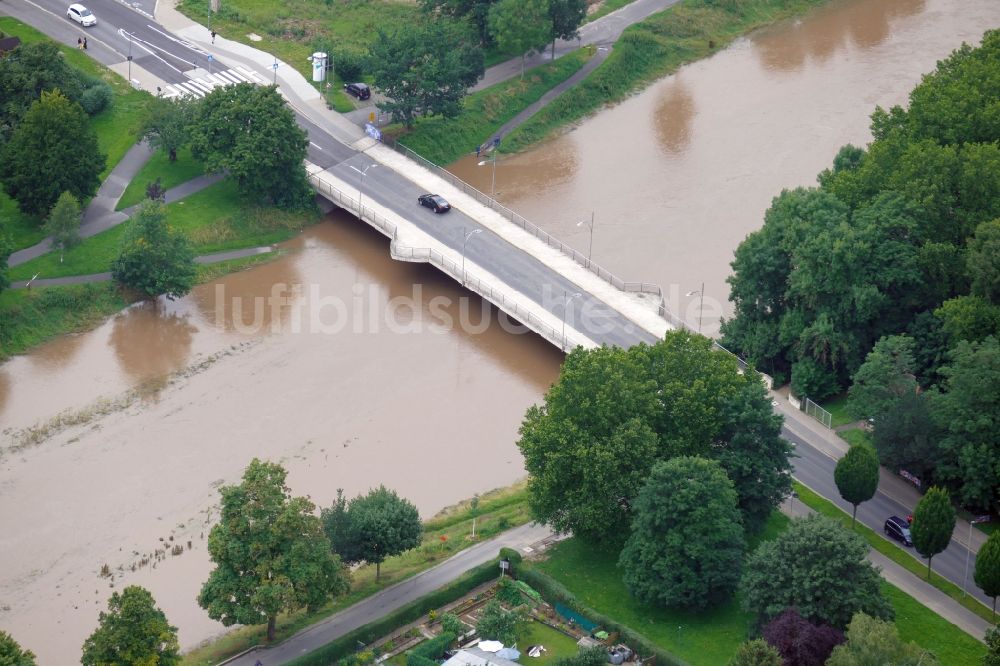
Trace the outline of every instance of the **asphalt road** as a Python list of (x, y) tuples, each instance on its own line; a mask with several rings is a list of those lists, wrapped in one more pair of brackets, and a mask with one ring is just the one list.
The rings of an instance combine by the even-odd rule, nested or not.
[[(784, 438), (795, 445), (794, 478), (850, 513), (852, 509), (850, 504), (841, 499), (833, 478), (836, 461), (808, 444), (805, 440), (785, 427), (783, 431)], [(895, 515), (905, 519), (913, 510), (880, 490), (873, 499), (858, 506), (857, 520), (880, 533), (884, 533), (884, 522), (888, 517)], [(965, 546), (952, 540), (946, 550), (932, 558), (933, 574), (943, 576), (962, 588), (968, 552)], [(972, 580), (975, 558), (974, 554), (969, 559), (970, 565), (968, 585), (969, 592), (985, 604), (992, 606), (992, 599), (985, 596)], [(926, 561), (912, 548), (907, 548), (892, 540), (892, 544), (926, 566)]]

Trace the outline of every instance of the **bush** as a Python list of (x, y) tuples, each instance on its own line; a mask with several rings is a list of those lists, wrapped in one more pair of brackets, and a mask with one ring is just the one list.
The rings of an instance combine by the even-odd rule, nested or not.
[(80, 104), (88, 115), (93, 116), (110, 107), (113, 101), (114, 95), (112, 88), (105, 83), (100, 82), (86, 89), (81, 96)]
[(449, 632), (444, 632), (435, 638), (424, 642), (407, 652), (407, 666), (437, 666), (439, 659), (457, 636)]
[(430, 611), (460, 598), (474, 588), (495, 578), (498, 568), (498, 560), (492, 560), (470, 570), (453, 582), (375, 621), (357, 629), (313, 651), (288, 662), (285, 666), (330, 666), (355, 651), (358, 643), (368, 644), (403, 625), (413, 622)]
[(360, 80), (366, 67), (366, 58), (364, 55), (354, 51), (341, 50), (334, 52), (334, 62), (333, 62), (335, 73), (345, 82), (354, 82)]

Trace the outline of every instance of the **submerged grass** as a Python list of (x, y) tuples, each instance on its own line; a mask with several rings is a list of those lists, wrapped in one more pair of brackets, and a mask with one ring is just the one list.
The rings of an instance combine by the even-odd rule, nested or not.
[(827, 0), (746, 0), (723, 2), (708, 0), (684, 0), (678, 4), (626, 29), (607, 60), (578, 85), (567, 91), (509, 135), (501, 147), (504, 152), (516, 152), (553, 134), (556, 130), (581, 119), (609, 103), (617, 102), (654, 80), (675, 71), (682, 65), (709, 55), (739, 36), (757, 27), (803, 12)]
[(389, 126), (385, 131), (419, 154), (437, 164), (446, 164), (470, 152), (490, 138), (501, 126), (544, 95), (548, 90), (575, 74), (592, 56), (588, 49), (580, 49), (558, 59), (552, 63), (532, 68), (525, 73), (524, 79), (511, 79), (470, 95), (464, 100), (463, 109), (457, 118), (449, 120), (439, 116), (419, 120), (408, 133), (400, 126)]
[[(422, 545), (399, 556), (387, 559), (381, 566), (381, 579), (376, 582), (374, 566), (362, 566), (353, 572), (350, 593), (313, 613), (302, 611), (278, 617), (277, 640), (282, 640), (302, 629), (390, 586), (413, 576), (479, 541), (489, 539), (505, 530), (530, 522), (525, 482), (510, 487), (494, 490), (481, 495), (476, 520), (477, 540), (470, 539), (473, 517), (470, 501), (465, 501), (444, 510), (424, 523)], [(182, 663), (186, 666), (211, 666), (247, 648), (263, 643), (265, 631), (263, 625), (239, 628), (210, 643), (184, 655)]]

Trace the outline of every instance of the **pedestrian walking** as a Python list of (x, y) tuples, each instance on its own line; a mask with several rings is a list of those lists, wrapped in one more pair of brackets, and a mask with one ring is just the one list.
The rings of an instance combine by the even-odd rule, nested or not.
[(83, 40), (83, 49), (86, 50), (87, 50), (88, 46), (86, 37), (84, 37)]
[(216, 33), (213, 29), (210, 34), (211, 34), (211, 40), (212, 44), (214, 44)]
[(83, 42), (82, 38), (78, 37), (78, 49), (82, 49), (83, 47)]

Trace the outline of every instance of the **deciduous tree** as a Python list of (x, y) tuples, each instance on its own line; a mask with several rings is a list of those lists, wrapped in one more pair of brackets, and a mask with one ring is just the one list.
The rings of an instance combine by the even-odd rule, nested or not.
[(394, 120), (411, 127), (418, 117), (440, 114), (446, 118), (455, 118), (461, 110), (463, 97), (484, 72), (484, 58), (482, 50), (462, 24), (447, 20), (437, 20), (408, 26), (390, 33), (380, 30), (370, 48), (370, 60), (375, 83), (388, 99), (380, 106), (392, 114)]
[(490, 32), (497, 46), (503, 51), (521, 54), (522, 63), (521, 78), (524, 76), (526, 56), (544, 46), (554, 32), (552, 16), (550, 15), (549, 0), (500, 0), (490, 8), (488, 21)]
[(913, 356), (913, 340), (905, 336), (887, 336), (879, 340), (853, 377), (853, 383), (849, 391), (848, 407), (853, 417), (859, 419), (877, 418), (886, 413), (904, 394), (916, 392), (915, 362)]
[(552, 59), (555, 60), (555, 43), (557, 39), (570, 40), (579, 37), (579, 28), (586, 16), (587, 6), (586, 0), (548, 0), (548, 8), (552, 31), (550, 36), (552, 47)]
[(1000, 666), (1000, 628), (994, 626), (989, 629), (985, 636), (985, 640), (987, 647), (987, 652), (982, 661), (983, 666)]
[(298, 126), (294, 114), (275, 86), (261, 86), (246, 83), (216, 88), (197, 103), (190, 129), (190, 143), (193, 156), (204, 162), (207, 172), (226, 171), (235, 181), (241, 191), (249, 197), (287, 208), (307, 206), (312, 201), (312, 191), (308, 183), (303, 162), (308, 144), (305, 131)]
[(974, 574), (974, 582), (981, 588), (985, 594), (993, 599), (993, 611), (995, 616), (997, 598), (1000, 594), (1000, 533), (994, 531), (977, 552)]
[(834, 648), (846, 640), (842, 631), (826, 625), (816, 625), (802, 618), (794, 608), (789, 608), (769, 622), (763, 629), (763, 638), (780, 653), (785, 666), (823, 666)]
[(934, 655), (911, 642), (904, 642), (900, 637), (894, 624), (870, 616), (859, 612), (852, 619), (846, 633), (847, 641), (835, 647), (826, 666), (871, 666), (875, 664), (890, 666), (936, 666), (938, 662)]
[(78, 103), (71, 101), (58, 90), (42, 92), (40, 99), (32, 104), (0, 154), (0, 178), (7, 193), (27, 215), (41, 216), (49, 212), (61, 194), (67, 190), (79, 200), (89, 198), (97, 189), (100, 183), (99, 175), (105, 164), (106, 157), (99, 149), (96, 135), (85, 113)]
[(762, 639), (754, 639), (740, 644), (734, 656), (729, 662), (729, 666), (783, 666), (784, 662), (779, 652), (772, 646)]
[(874, 449), (867, 445), (860, 444), (851, 447), (845, 456), (840, 459), (835, 468), (834, 479), (841, 497), (852, 505), (852, 528), (855, 523), (857, 508), (860, 503), (870, 500), (874, 495), (877, 489), (879, 480), (879, 463), (877, 455)]
[(176, 627), (170, 626), (163, 611), (156, 606), (152, 594), (141, 586), (127, 586), (121, 593), (113, 592), (108, 604), (108, 612), (100, 612), (98, 628), (84, 641), (81, 663), (85, 666), (105, 666), (113, 664), (146, 664), (158, 666), (172, 666), (180, 663), (181, 659)]
[(383, 485), (365, 495), (360, 495), (349, 502), (346, 509), (348, 547), (345, 562), (365, 561), (376, 566), (376, 581), (380, 576), (380, 565), (387, 557), (399, 554), (419, 545), (421, 540), (422, 526), (416, 506)]
[(198, 598), (199, 605), (207, 610), (209, 616), (225, 625), (267, 623), (267, 641), (274, 641), (276, 615), (303, 607), (315, 609), (348, 589), (348, 574), (340, 560), (331, 550), (312, 502), (304, 497), (292, 497), (285, 483), (286, 472), (280, 465), (254, 459), (246, 469), (241, 484), (219, 488), (222, 497), (220, 521), (211, 529), (208, 546), (209, 554), (216, 566), (203, 586)]
[(972, 282), (971, 289), (973, 295), (980, 296), (995, 303), (1000, 302), (1000, 218), (980, 224), (977, 228), (974, 235), (969, 241), (966, 255), (968, 271)]
[(170, 99), (156, 98), (142, 127), (141, 135), (153, 149), (166, 151), (170, 162), (176, 161), (178, 152), (189, 140), (191, 127), (195, 108), (193, 102), (186, 98), (176, 98)]
[(836, 628), (845, 627), (856, 612), (863, 611), (881, 618), (892, 619), (893, 609), (881, 592), (881, 576), (867, 559), (868, 545), (862, 538), (831, 519), (820, 516), (806, 518), (793, 520), (788, 529), (776, 538), (760, 545), (745, 562), (740, 586), (745, 609), (756, 613), (761, 620), (768, 621), (789, 607), (795, 607), (802, 616), (811, 622), (830, 625)]
[(483, 639), (498, 640), (507, 645), (512, 645), (516, 643), (519, 632), (524, 620), (518, 612), (505, 610), (498, 601), (494, 599), (487, 603), (483, 608), (476, 626), (477, 634)]
[(910, 529), (915, 550), (928, 559), (928, 580), (930, 577), (933, 556), (945, 550), (950, 542), (956, 521), (956, 514), (947, 490), (939, 487), (931, 487), (918, 503), (914, 511), (914, 517)]
[(163, 204), (154, 200), (145, 200), (138, 209), (124, 235), (118, 255), (112, 264), (112, 278), (120, 284), (136, 291), (148, 298), (155, 298), (163, 294), (171, 300), (182, 296), (189, 292), (196, 279), (194, 256), (187, 238), (167, 225)]
[(29, 650), (24, 649), (15, 641), (11, 635), (0, 629), (0, 665), (5, 666), (36, 666), (35, 655)]
[(662, 606), (700, 609), (729, 599), (739, 581), (740, 567), (745, 545), (735, 489), (718, 462), (696, 457), (679, 457), (654, 464), (645, 484), (635, 500), (631, 535), (619, 556), (625, 583), (633, 595), (644, 602)]
[(63, 192), (52, 209), (45, 224), (44, 231), (51, 239), (52, 247), (60, 252), (60, 261), (65, 250), (71, 249), (81, 242), (79, 231), (81, 220), (81, 210), (78, 200), (69, 192)]
[(72, 67), (59, 51), (59, 46), (53, 41), (44, 40), (36, 43), (23, 43), (16, 49), (0, 59), (0, 146), (8, 139), (31, 105), (39, 99), (43, 91), (60, 90), (70, 101), (79, 102), (83, 92), (80, 73)]
[(933, 473), (937, 450), (938, 430), (931, 416), (927, 395), (914, 392), (903, 395), (898, 401), (875, 421), (872, 437), (880, 462), (889, 469), (895, 471), (903, 469), (925, 480)]
[(4, 235), (0, 233), (0, 293), (9, 286), (8, 267), (8, 260), (13, 248), (8, 238)]

